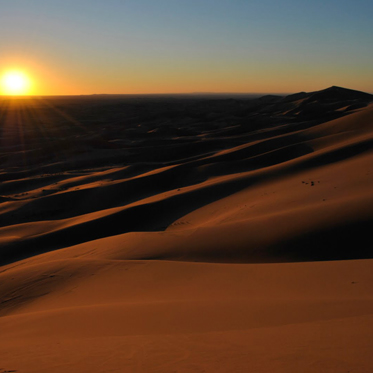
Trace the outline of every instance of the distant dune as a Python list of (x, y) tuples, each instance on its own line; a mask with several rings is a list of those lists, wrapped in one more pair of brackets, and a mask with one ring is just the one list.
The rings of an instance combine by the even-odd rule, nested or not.
[(269, 95), (257, 98), (175, 97), (170, 98), (105, 96), (0, 99), (0, 331), (0, 372), (282, 372), (371, 372), (373, 368), (371, 329), (373, 325), (373, 254), (370, 243), (373, 226), (373, 95), (338, 87), (331, 87), (322, 91), (285, 96)]

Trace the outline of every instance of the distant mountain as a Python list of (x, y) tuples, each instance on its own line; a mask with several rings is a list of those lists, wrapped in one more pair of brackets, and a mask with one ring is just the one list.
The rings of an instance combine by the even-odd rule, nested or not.
[(311, 92), (301, 92), (286, 96), (281, 100), (284, 102), (291, 102), (301, 100), (306, 100), (303, 102), (313, 102), (317, 101), (321, 102), (340, 101), (344, 100), (346, 101), (355, 100), (359, 100), (368, 102), (373, 100), (373, 95), (363, 92), (335, 86), (333, 86), (323, 90)]
[(307, 102), (311, 102), (320, 101), (322, 102), (331, 101), (352, 100), (373, 101), (373, 95), (366, 93), (354, 90), (344, 88), (335, 86), (333, 86), (326, 89), (319, 91), (310, 93)]
[(308, 93), (302, 92), (286, 96), (277, 102), (277, 109), (290, 116), (295, 116), (305, 118), (305, 119), (328, 118), (328, 116), (335, 117), (340, 112), (345, 112), (365, 107), (368, 103), (373, 102), (373, 95), (358, 91), (335, 86), (333, 86), (326, 89)]

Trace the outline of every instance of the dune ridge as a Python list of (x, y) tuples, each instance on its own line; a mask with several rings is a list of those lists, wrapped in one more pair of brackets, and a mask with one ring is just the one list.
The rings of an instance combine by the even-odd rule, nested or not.
[(98, 372), (119, 371), (142, 372), (244, 372), (249, 364), (257, 372), (319, 371), (332, 372), (339, 370), (369, 372), (373, 366), (369, 328), (372, 324), (373, 300), (372, 252), (369, 243), (373, 220), (373, 95), (337, 87), (331, 87), (322, 91), (282, 96), (224, 99), (207, 97), (169, 98), (78, 97), (0, 100), (1, 147), (0, 166), (0, 372)]

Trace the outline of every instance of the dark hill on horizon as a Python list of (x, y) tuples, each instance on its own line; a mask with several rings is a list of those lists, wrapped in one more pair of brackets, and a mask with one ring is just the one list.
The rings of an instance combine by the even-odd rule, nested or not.
[(295, 101), (301, 99), (306, 99), (312, 101), (340, 101), (345, 100), (349, 101), (354, 100), (371, 101), (373, 96), (372, 94), (346, 88), (336, 86), (332, 86), (325, 89), (317, 91), (307, 92), (301, 92), (288, 95), (283, 98), (283, 101)]
[(336, 111), (342, 111), (347, 112), (364, 107), (373, 100), (373, 95), (362, 92), (334, 86), (333, 86), (326, 89), (319, 91), (307, 93), (300, 93), (288, 96), (283, 99), (283, 102), (292, 103), (294, 104), (294, 108), (288, 114), (292, 114), (310, 119), (319, 117), (330, 118), (334, 116)]
[(346, 101), (355, 100), (359, 100), (363, 101), (368, 100), (372, 100), (373, 95), (364, 92), (358, 91), (336, 86), (333, 86), (326, 89), (319, 91), (313, 92), (309, 94), (309, 100), (316, 101), (316, 100), (321, 101), (337, 101), (348, 100)]

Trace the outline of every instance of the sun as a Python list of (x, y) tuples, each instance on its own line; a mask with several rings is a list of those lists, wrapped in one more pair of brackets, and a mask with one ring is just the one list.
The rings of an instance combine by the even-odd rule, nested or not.
[(1, 90), (4, 95), (25, 95), (29, 94), (30, 86), (30, 80), (27, 75), (23, 72), (19, 71), (8, 71), (3, 74), (1, 81)]

